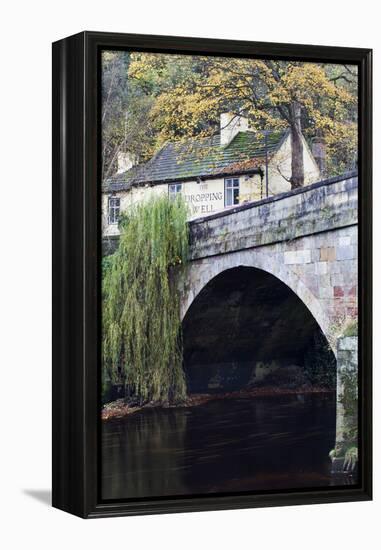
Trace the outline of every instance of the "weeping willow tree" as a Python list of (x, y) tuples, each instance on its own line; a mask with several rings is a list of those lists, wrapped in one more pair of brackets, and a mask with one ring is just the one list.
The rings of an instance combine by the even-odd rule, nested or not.
[(171, 279), (172, 268), (186, 261), (188, 250), (187, 207), (182, 199), (171, 200), (163, 196), (135, 206), (122, 221), (119, 247), (112, 257), (108, 258), (103, 274), (103, 378), (108, 377), (113, 383), (123, 381), (131, 396), (137, 397), (140, 402), (153, 401), (176, 401), (185, 397), (186, 387), (182, 363), (181, 325), (178, 293)]

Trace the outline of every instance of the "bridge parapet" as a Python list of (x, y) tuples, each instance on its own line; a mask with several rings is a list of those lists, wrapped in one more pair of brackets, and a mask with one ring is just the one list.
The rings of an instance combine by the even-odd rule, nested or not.
[(337, 229), (357, 224), (357, 215), (358, 203), (357, 196), (358, 180), (357, 173), (351, 173), (344, 176), (333, 178), (296, 190), (274, 196), (255, 203), (246, 204), (205, 217), (190, 222), (191, 252), (191, 259), (194, 260), (245, 249), (263, 246), (286, 241), (292, 241), (301, 237)]

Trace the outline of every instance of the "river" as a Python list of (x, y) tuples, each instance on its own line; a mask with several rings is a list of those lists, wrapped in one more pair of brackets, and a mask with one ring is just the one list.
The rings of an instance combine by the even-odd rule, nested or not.
[(335, 440), (335, 395), (319, 393), (314, 394), (278, 395), (245, 399), (229, 399), (209, 402), (195, 407), (170, 409), (160, 408), (147, 408), (125, 418), (102, 422), (102, 500), (213, 493), (230, 493), (284, 489), (326, 487), (345, 483), (342, 479), (334, 478), (330, 473), (329, 451), (333, 448)]

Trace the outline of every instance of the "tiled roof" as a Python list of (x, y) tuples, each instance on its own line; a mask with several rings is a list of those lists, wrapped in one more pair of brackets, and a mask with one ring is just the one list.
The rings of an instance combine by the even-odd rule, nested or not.
[[(104, 186), (107, 190), (120, 190), (127, 189), (134, 185), (145, 184), (154, 184), (192, 179), (252, 172), (259, 172), (264, 163), (265, 157), (265, 140), (263, 135), (252, 131), (238, 133), (226, 147), (220, 146), (220, 135), (211, 137), (179, 143), (169, 143), (163, 146), (151, 160), (144, 164), (135, 166), (126, 172), (117, 174), (105, 181)], [(280, 147), (288, 133), (284, 131), (269, 134), (267, 140), (268, 153), (270, 157)]]

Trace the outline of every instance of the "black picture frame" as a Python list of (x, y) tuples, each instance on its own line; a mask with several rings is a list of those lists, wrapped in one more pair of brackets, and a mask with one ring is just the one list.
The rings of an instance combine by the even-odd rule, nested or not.
[[(372, 498), (372, 192), (372, 50), (364, 49), (191, 38), (92, 32), (84, 32), (53, 43), (53, 481), (53, 506), (84, 518), (290, 505), (368, 500)], [(359, 69), (359, 175), (360, 181), (359, 214), (359, 391), (360, 474), (358, 486), (352, 487), (335, 487), (325, 490), (302, 490), (214, 496), (168, 497), (121, 502), (103, 503), (99, 497), (99, 483), (100, 343), (99, 309), (100, 305), (100, 187), (98, 178), (100, 165), (100, 124), (98, 103), (100, 80), (100, 51), (104, 48), (226, 56), (281, 59), (356, 64)]]

